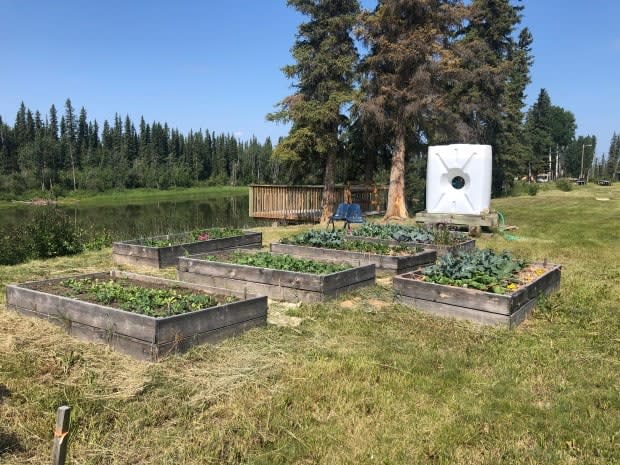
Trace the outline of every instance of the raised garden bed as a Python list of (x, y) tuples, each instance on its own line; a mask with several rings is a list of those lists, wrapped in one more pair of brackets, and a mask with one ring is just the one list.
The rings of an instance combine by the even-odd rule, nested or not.
[(292, 256), (319, 260), (334, 263), (346, 263), (355, 266), (360, 266), (372, 264), (379, 270), (391, 273), (399, 274), (414, 270), (420, 267), (434, 262), (436, 258), (436, 252), (433, 250), (427, 250), (423, 249), (415, 252), (411, 255), (383, 255), (379, 254), (326, 248), (277, 243), (270, 243), (270, 251), (274, 253), (284, 254), (288, 254)]
[[(177, 281), (116, 271), (25, 283), (6, 287), (7, 307), (25, 315), (42, 318), (64, 327), (68, 333), (82, 340), (105, 343), (117, 350), (139, 359), (155, 361), (171, 353), (184, 351), (195, 345), (207, 342), (213, 343), (251, 328), (266, 324), (267, 308), (267, 297), (247, 297), (242, 293), (229, 290), (210, 288)], [(115, 287), (117, 283), (125, 289), (142, 288), (161, 293), (174, 289), (175, 297), (181, 295), (194, 301), (186, 311), (172, 308), (169, 302), (163, 312), (178, 313), (171, 316), (155, 317), (147, 314), (160, 311), (140, 302), (146, 300), (144, 296), (132, 296), (129, 303), (133, 311), (121, 310), (121, 299), (112, 298), (113, 292), (105, 283)], [(105, 286), (101, 292), (93, 293), (91, 283)], [(114, 302), (107, 304), (95, 303), (102, 295)], [(200, 308), (200, 297), (209, 302), (209, 308)], [(87, 290), (80, 290), (80, 286), (89, 286)]]
[[(561, 266), (543, 263), (520, 264), (511, 271), (503, 262), (496, 266), (509, 272), (499, 272), (500, 277), (494, 280), (487, 273), (473, 272), (476, 276), (472, 279), (466, 277), (455, 279), (438, 275), (439, 265), (394, 277), (393, 284), (396, 301), (411, 305), (420, 310), (433, 314), (485, 324), (506, 326), (512, 328), (524, 321), (534, 308), (539, 297), (550, 294), (558, 290), (560, 285)], [(451, 284), (444, 284), (431, 281), (444, 281)], [(483, 275), (483, 279), (478, 278)]]
[(435, 250), (439, 258), (449, 253), (472, 250), (475, 249), (475, 240), (467, 237), (466, 235), (458, 232), (448, 231), (439, 231), (431, 229), (423, 228), (412, 226), (404, 226), (392, 224), (378, 224), (370, 223), (353, 230), (353, 234), (344, 236), (346, 241), (365, 241), (375, 243), (395, 246), (399, 245), (403, 246), (420, 246), (426, 249)]
[[(189, 255), (212, 252), (236, 248), (262, 248), (262, 233), (255, 232), (228, 230), (224, 228), (214, 228), (195, 233), (182, 233), (113, 243), (113, 258), (115, 263), (139, 265), (161, 268), (177, 265), (177, 257)], [(227, 237), (218, 237), (225, 234), (234, 234)], [(209, 238), (215, 235), (219, 238)]]
[(332, 232), (312, 230), (284, 239), (279, 243), (269, 244), (272, 253), (283, 253), (298, 257), (314, 259), (335, 263), (345, 263), (355, 266), (373, 264), (380, 270), (397, 274), (404, 273), (434, 262), (436, 258), (436, 252), (432, 250), (426, 250), (418, 245), (411, 246), (399, 244), (393, 245), (361, 241), (347, 241), (347, 236), (340, 232)]
[[(375, 283), (375, 265), (333, 268), (334, 264), (321, 261), (301, 260), (285, 255), (276, 255), (265, 252), (255, 253), (238, 251), (230, 254), (222, 253), (214, 256), (204, 255), (189, 257), (179, 257), (177, 268), (178, 279), (188, 282), (241, 291), (257, 295), (265, 295), (272, 299), (293, 302), (317, 302), (332, 298), (362, 286), (371, 285)], [(253, 261), (263, 265), (250, 265), (233, 263), (240, 255), (258, 259)], [(303, 269), (314, 270), (314, 272), (291, 271), (300, 267), (291, 266), (300, 262), (305, 265)], [(289, 269), (276, 269), (267, 267), (280, 266)], [(275, 265), (270, 262), (280, 261), (279, 265)], [(324, 267), (328, 271), (321, 271)]]

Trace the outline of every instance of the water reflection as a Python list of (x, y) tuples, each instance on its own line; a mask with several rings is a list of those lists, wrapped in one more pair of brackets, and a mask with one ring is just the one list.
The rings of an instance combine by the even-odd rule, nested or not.
[[(196, 228), (219, 227), (250, 227), (265, 224), (249, 217), (248, 212), (249, 199), (247, 195), (186, 200), (162, 201), (144, 204), (122, 204), (110, 206), (65, 206), (59, 207), (72, 217), (78, 226), (95, 232), (108, 231), (115, 240), (129, 239), (190, 230)], [(0, 226), (17, 224), (29, 221), (36, 208), (46, 208), (31, 206), (19, 206), (0, 210)]]

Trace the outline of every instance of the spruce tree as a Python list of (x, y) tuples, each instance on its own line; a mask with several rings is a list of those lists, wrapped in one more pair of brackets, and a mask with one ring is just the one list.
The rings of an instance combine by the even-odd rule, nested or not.
[(291, 158), (299, 161), (304, 165), (320, 162), (323, 168), (323, 191), (321, 220), (325, 222), (333, 210), (335, 202), (335, 170), (336, 158), (343, 155), (343, 144), (339, 137), (340, 132), (347, 123), (346, 109), (355, 97), (354, 87), (358, 54), (351, 34), (360, 8), (357, 0), (288, 0), (287, 4), (307, 17), (308, 21), (299, 26), (296, 40), (291, 50), (295, 63), (284, 67), (283, 71), (287, 78), (294, 80), (295, 93), (287, 97), (279, 103), (280, 110), (267, 116), (270, 120), (293, 123), (290, 132), (275, 148), (274, 155), (283, 158)]

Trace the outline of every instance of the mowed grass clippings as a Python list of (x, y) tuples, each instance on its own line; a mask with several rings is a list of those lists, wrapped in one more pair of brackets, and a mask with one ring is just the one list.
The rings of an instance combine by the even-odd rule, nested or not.
[[(300, 326), (259, 328), (214, 346), (204, 345), (156, 364), (135, 361), (103, 346), (78, 342), (47, 322), (9, 313), (0, 302), (0, 463), (12, 464), (49, 464), (55, 408), (66, 403), (73, 407), (69, 463), (90, 464), (307, 464), (318, 463), (351, 464), (607, 464), (620, 462), (620, 241), (618, 235), (620, 189), (589, 186), (568, 192), (550, 190), (531, 196), (495, 200), (494, 204), (518, 230), (510, 232), (512, 241), (500, 235), (478, 239), (478, 246), (510, 250), (517, 256), (563, 264), (561, 292), (541, 302), (532, 317), (515, 330), (488, 328), (426, 315), (393, 302), (389, 280), (345, 295), (340, 300), (291, 307), (289, 315), (302, 318)], [(110, 249), (81, 255), (0, 268), (0, 282), (8, 283), (112, 268)], [(266, 243), (304, 229), (298, 227), (264, 229)], [(611, 201), (597, 201), (603, 195)]]

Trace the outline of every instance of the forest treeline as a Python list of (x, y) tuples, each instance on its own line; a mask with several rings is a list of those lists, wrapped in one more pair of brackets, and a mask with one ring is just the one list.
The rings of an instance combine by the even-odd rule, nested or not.
[(163, 123), (156, 122), (148, 123), (142, 117), (137, 125), (127, 116), (116, 114), (112, 122), (104, 121), (101, 127), (96, 120), (89, 120), (84, 106), (77, 112), (68, 98), (61, 114), (53, 104), (46, 114), (31, 110), (22, 102), (16, 114), (14, 125), (10, 126), (0, 119), (0, 192), (5, 198), (20, 195), (29, 190), (38, 190), (56, 194), (75, 189), (102, 190), (144, 187), (164, 189), (171, 187), (185, 187), (200, 182), (216, 185), (237, 185), (255, 182), (274, 182), (278, 177), (282, 163), (272, 158), (272, 144), (269, 138), (261, 143), (254, 137), (244, 142), (230, 134), (217, 134), (207, 131), (191, 131), (185, 135)]

